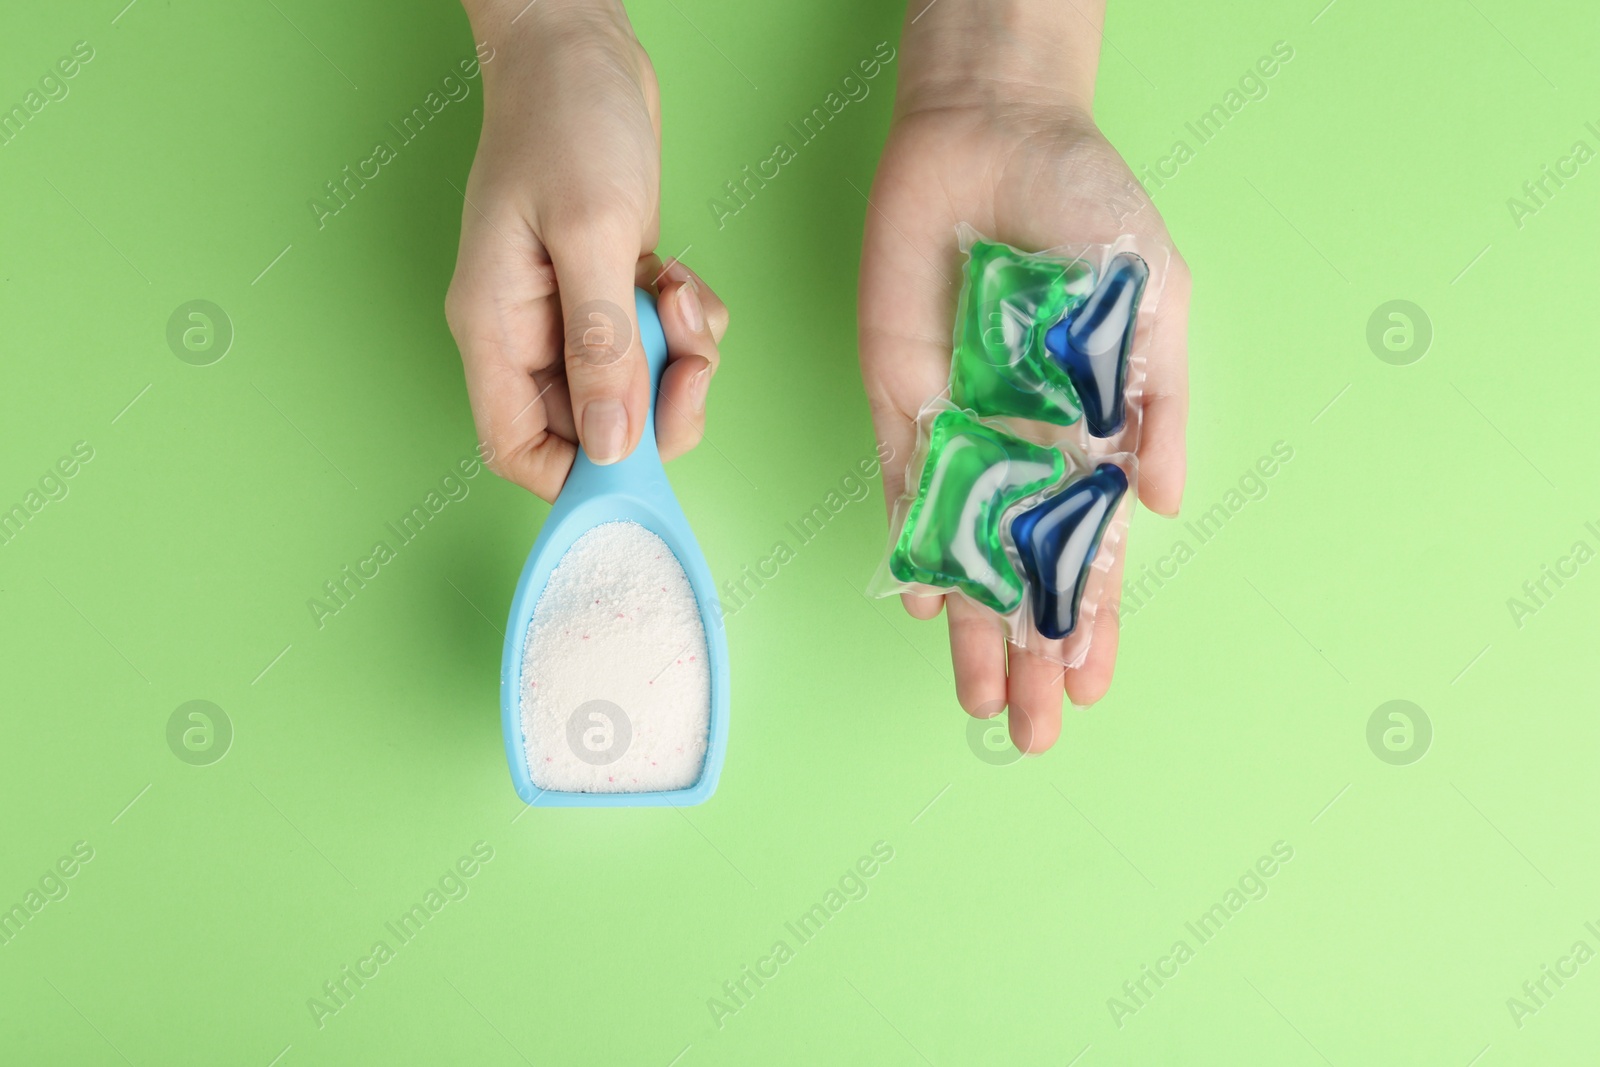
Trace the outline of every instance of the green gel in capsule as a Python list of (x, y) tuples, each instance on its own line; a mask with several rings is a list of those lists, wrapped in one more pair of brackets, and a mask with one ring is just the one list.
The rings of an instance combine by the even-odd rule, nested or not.
[(941, 411), (932, 422), (917, 492), (890, 558), (890, 571), (899, 581), (960, 590), (973, 600), (1003, 614), (1020, 607), (1023, 585), (1002, 544), (1001, 529), (1004, 512), (1025, 498), (1062, 480), (1066, 463), (1057, 449), (1034, 445), (979, 422), (963, 411)]
[(1082, 415), (1080, 399), (1065, 371), (1046, 353), (1045, 332), (1093, 292), (1096, 271), (1083, 260), (1064, 262), (1023, 253), (1003, 244), (977, 240), (970, 248), (957, 313), (950, 382), (954, 404), (987, 416), (1012, 416), (1063, 425), (1075, 423)]

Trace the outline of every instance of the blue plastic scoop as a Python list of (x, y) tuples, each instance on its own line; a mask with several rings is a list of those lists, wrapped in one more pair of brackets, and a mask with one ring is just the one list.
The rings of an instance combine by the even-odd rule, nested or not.
[[(579, 449), (572, 469), (541, 530), (524, 567), (512, 603), (503, 652), (501, 698), (504, 741), (514, 788), (525, 803), (542, 807), (694, 805), (707, 800), (715, 790), (725, 754), (728, 727), (729, 677), (725, 634), (712, 575), (667, 479), (655, 441), (655, 413), (659, 383), (667, 359), (666, 343), (651, 295), (635, 290), (637, 315), (650, 378), (651, 405), (638, 447), (626, 459), (607, 466), (596, 465)], [(705, 636), (710, 682), (710, 710), (704, 760), (698, 780), (684, 789), (626, 793), (574, 792), (541, 789), (532, 782), (523, 727), (522, 681), (525, 646), (535, 609), (555, 568), (575, 542), (598, 524), (633, 521), (660, 538), (676, 557), (693, 591)]]

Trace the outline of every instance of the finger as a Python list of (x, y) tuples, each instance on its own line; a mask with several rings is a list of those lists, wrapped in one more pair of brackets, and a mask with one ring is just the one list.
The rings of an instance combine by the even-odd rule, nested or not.
[(658, 305), (668, 343), (668, 357), (670, 361), (684, 354), (699, 354), (709, 359), (713, 375), (719, 365), (718, 338), (709, 320), (709, 310), (706, 304), (707, 291), (695, 275), (678, 260), (668, 262), (659, 275), (660, 296)]
[(634, 306), (634, 280), (642, 243), (642, 225), (623, 216), (589, 215), (577, 227), (564, 221), (549, 226), (547, 241), (558, 283), (564, 327), (565, 368), (578, 435), (586, 454), (597, 464), (611, 464), (625, 457), (636, 446), (649, 401), (645, 363)]
[(978, 718), (992, 718), (1006, 707), (1005, 639), (1002, 620), (992, 613), (956, 595), (949, 599), (949, 634), (957, 700), (965, 711)]
[(634, 285), (638, 288), (644, 289), (654, 296), (658, 296), (658, 288), (663, 270), (663, 264), (659, 256), (654, 253), (650, 253), (640, 257), (636, 264)]
[(1066, 691), (1075, 706), (1084, 707), (1099, 701), (1107, 692), (1112, 680), (1119, 641), (1119, 622), (1121, 589), (1124, 557), (1120, 549), (1114, 557), (1091, 620), (1092, 630), (1089, 648), (1084, 662), (1079, 667), (1067, 669), (1065, 680)]
[(666, 264), (666, 273), (678, 273), (694, 280), (698, 288), (698, 293), (714, 338), (719, 344), (725, 335), (730, 321), (730, 312), (723, 300), (707, 285), (701, 276), (679, 260), (674, 259)]
[[(913, 406), (905, 405), (889, 392), (878, 392), (872, 367), (882, 360), (892, 360), (913, 376), (917, 376), (918, 363), (926, 362), (922, 357), (907, 358), (917, 345), (868, 333), (866, 324), (861, 326), (861, 376), (867, 383), (867, 406), (872, 414), (872, 428), (878, 439), (878, 469), (883, 479), (883, 503), (888, 510), (892, 534), (896, 507), (907, 492), (907, 478), (916, 478), (918, 473), (908, 467), (917, 449), (917, 415)], [(901, 603), (913, 619), (933, 619), (944, 606), (944, 594), (901, 593)], [(936, 351), (933, 346), (924, 346), (926, 356)], [(952, 597), (949, 602), (954, 606), (960, 598)], [(937, 390), (927, 396), (939, 395)]]
[[(897, 383), (887, 392), (880, 391), (872, 379), (878, 372), (869, 369), (869, 357), (874, 363), (885, 361), (900, 363), (905, 374), (912, 377), (933, 377), (922, 373), (917, 364), (942, 351), (944, 363), (936, 365), (938, 372), (931, 389), (923, 395), (923, 400), (939, 396), (944, 389), (948, 371), (948, 345), (942, 350), (933, 343), (910, 345), (887, 339), (869, 340), (862, 336), (862, 368), (875, 435), (879, 444), (880, 466), (886, 505), (892, 519), (896, 503), (907, 490), (908, 467), (917, 443), (917, 415), (921, 401), (910, 400), (910, 394), (929, 385), (925, 383), (899, 396), (902, 387)], [(913, 355), (920, 348), (922, 355)]]
[(470, 402), (479, 438), (487, 453), (486, 463), (495, 473), (550, 501), (557, 495), (576, 454), (573, 445), (550, 425), (551, 385), (559, 376), (560, 318), (553, 275), (541, 247), (519, 218), (507, 217), (493, 222), (469, 201), (464, 206), (461, 247), (446, 303), (446, 317), (461, 352)]
[(1007, 694), (1010, 711), (1008, 724), (1012, 742), (1020, 752), (1031, 755), (1044, 752), (1056, 742), (1061, 729), (1063, 682), (1063, 669), (1059, 664), (1012, 644), (1007, 644), (1008, 670)]
[(502, 360), (478, 358), (472, 351), (482, 346), (469, 339), (458, 340), (463, 351), (470, 405), (489, 469), (499, 476), (524, 487), (546, 501), (555, 501), (577, 454), (574, 444), (551, 428), (546, 402), (550, 400), (549, 391), (540, 388), (534, 378)]
[(1151, 510), (1164, 515), (1175, 515), (1179, 511), (1186, 474), (1186, 428), (1188, 409), (1187, 325), (1191, 286), (1190, 272), (1179, 255), (1173, 252), (1157, 309), (1153, 315), (1146, 346), (1146, 376), (1140, 402), (1143, 412), (1142, 439), (1138, 452), (1140, 462), (1139, 497)]
[[(951, 326), (960, 274), (954, 222), (935, 212), (898, 211), (895, 202), (915, 197), (918, 175), (905, 175), (885, 163), (876, 176), (866, 216), (858, 295), (858, 342), (861, 372), (876, 436), (880, 445), (883, 488), (890, 513), (904, 491), (907, 468), (916, 445), (916, 417), (925, 402), (946, 392), (950, 367)], [(894, 223), (881, 205), (903, 217)]]
[(901, 594), (902, 603), (906, 611), (915, 618), (925, 621), (930, 620), (938, 615), (943, 607), (945, 598), (942, 594), (926, 595), (908, 592)]
[(703, 437), (707, 394), (719, 360), (718, 349), (695, 283), (682, 265), (671, 264), (662, 272), (658, 311), (667, 345), (668, 361), (662, 377), (656, 414), (657, 442), (664, 460), (674, 458), (697, 445)]
[[(558, 361), (556, 366), (545, 370), (535, 371), (533, 376), (549, 430), (569, 443), (577, 440), (564, 372)], [(555, 344), (559, 347), (559, 339)]]
[(656, 415), (656, 440), (662, 460), (668, 461), (688, 452), (698, 445), (704, 436), (705, 410), (711, 374), (711, 363), (702, 355), (690, 355), (669, 363), (663, 372)]

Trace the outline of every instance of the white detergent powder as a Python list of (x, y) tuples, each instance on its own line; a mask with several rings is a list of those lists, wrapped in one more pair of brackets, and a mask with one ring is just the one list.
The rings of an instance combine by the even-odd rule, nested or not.
[(575, 541), (552, 573), (534, 611), (525, 646), (522, 679), (522, 718), (532, 782), (541, 789), (575, 792), (619, 793), (682, 789), (699, 780), (706, 752), (710, 707), (710, 678), (705, 634), (694, 594), (676, 557), (658, 536), (634, 522), (610, 522), (594, 527)]

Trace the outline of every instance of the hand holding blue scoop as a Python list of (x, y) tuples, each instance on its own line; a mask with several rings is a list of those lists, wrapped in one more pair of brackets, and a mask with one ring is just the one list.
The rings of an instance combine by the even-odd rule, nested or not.
[[(594, 464), (580, 448), (570, 473), (545, 522), (525, 564), (514, 595), (503, 651), (501, 682), (502, 723), (506, 752), (514, 787), (524, 803), (541, 807), (694, 805), (706, 801), (715, 790), (725, 755), (728, 727), (729, 681), (726, 642), (714, 581), (689, 524), (671, 489), (655, 441), (655, 412), (661, 375), (667, 361), (667, 346), (651, 295), (635, 290), (637, 315), (650, 378), (651, 404), (639, 444), (626, 459), (604, 466)], [(530, 625), (550, 577), (574, 543), (599, 525), (617, 522), (634, 523), (660, 538), (675, 556), (692, 590), (703, 628), (710, 680), (710, 707), (703, 765), (697, 780), (686, 788), (648, 792), (585, 792), (542, 789), (533, 782), (523, 715), (523, 680)]]

